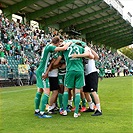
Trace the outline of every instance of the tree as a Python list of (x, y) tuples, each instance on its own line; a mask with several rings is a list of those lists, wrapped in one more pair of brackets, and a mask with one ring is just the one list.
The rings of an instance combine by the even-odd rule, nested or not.
[(133, 47), (132, 47), (126, 46), (128, 47), (124, 47), (120, 49), (118, 50), (129, 58), (133, 60)]

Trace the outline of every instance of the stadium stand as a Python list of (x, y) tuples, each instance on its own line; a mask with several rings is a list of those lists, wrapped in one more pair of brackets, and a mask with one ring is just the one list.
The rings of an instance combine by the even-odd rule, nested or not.
[[(61, 0), (58, 2), (57, 0), (53, 1), (49, 1), (47, 0), (43, 1), (37, 0), (25, 2), (25, 0), (19, 1), (14, 1), (12, 0), (5, 3), (5, 1), (0, 2), (0, 8), (3, 12), (0, 16), (0, 25), (1, 29), (0, 34), (0, 41), (1, 45), (0, 56), (1, 60), (0, 67), (0, 80), (8, 80), (13, 79), (14, 81), (12, 85), (19, 80), (21, 80), (22, 84), (29, 84), (29, 78), (30, 70), (31, 66), (35, 65), (35, 69), (38, 65), (42, 48), (49, 42), (53, 36), (58, 35), (65, 39), (76, 34), (80, 39), (85, 38), (89, 42), (91, 42), (91, 47), (97, 51), (101, 58), (96, 63), (96, 65), (99, 70), (100, 75), (103, 77), (110, 77), (108, 73), (114, 69), (115, 73), (122, 72), (125, 66), (128, 68), (128, 71), (133, 69), (131, 68), (133, 61), (127, 58), (122, 55), (118, 55), (116, 49), (131, 44), (133, 41), (133, 35), (132, 37), (133, 28), (131, 24), (130, 19), (123, 19), (122, 4), (117, 0), (104, 0), (92, 0), (88, 1), (66, 0), (68, 1)], [(17, 67), (21, 64), (26, 65), (28, 70), (27, 74), (20, 74)], [(28, 22), (29, 20), (34, 20), (39, 22), (41, 28), (33, 28)], [(22, 23), (18, 18), (16, 22), (10, 18), (13, 13), (15, 13), (23, 17)], [(27, 22), (23, 22), (26, 17)]]

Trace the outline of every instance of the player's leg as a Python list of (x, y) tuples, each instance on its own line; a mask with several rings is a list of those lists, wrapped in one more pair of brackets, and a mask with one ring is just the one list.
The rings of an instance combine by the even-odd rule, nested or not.
[(85, 97), (89, 106), (88, 110), (87, 108), (86, 111), (83, 112), (94, 112), (94, 104), (91, 97), (89, 93), (91, 89), (90, 85), (91, 87), (91, 79), (90, 74), (89, 74), (85, 76), (85, 86), (83, 87), (83, 91), (85, 95)]
[(97, 108), (95, 112), (92, 116), (97, 116), (102, 115), (101, 107), (100, 104), (100, 100), (98, 94), (96, 92), (92, 92), (92, 94), (94, 98), (96, 104), (96, 108)]
[(86, 100), (85, 95), (83, 91), (83, 89), (81, 89), (80, 92), (82, 104), (82, 106), (80, 110), (80, 112), (84, 112), (86, 109)]
[(38, 89), (36, 93), (35, 100), (34, 98), (35, 108), (35, 115), (38, 115), (40, 113), (39, 106), (40, 108), (40, 103), (43, 91), (44, 86), (42, 82), (42, 80), (41, 75), (43, 74), (37, 71), (36, 73), (37, 79), (37, 85)]
[(58, 77), (49, 77), (50, 87), (50, 91), (52, 91), (52, 92), (49, 102), (49, 106), (48, 113), (52, 114), (56, 114), (55, 110), (54, 112), (55, 104), (57, 99), (59, 86), (58, 83)]
[(93, 95), (97, 110), (95, 112), (92, 116), (97, 116), (102, 115), (100, 103), (100, 101), (99, 97), (97, 93), (98, 89), (98, 74), (99, 73), (95, 72), (91, 74), (91, 80), (92, 78), (91, 86), (91, 90), (90, 91), (92, 95)]
[(68, 92), (68, 104), (67, 111), (69, 111), (70, 113), (72, 106), (73, 98), (72, 89), (69, 89)]
[(64, 109), (63, 115), (67, 115), (67, 111), (68, 99), (68, 88), (74, 88), (74, 81), (75, 77), (74, 79), (75, 74), (74, 76), (73, 72), (67, 72), (65, 76), (65, 84), (64, 82), (65, 86), (63, 96), (63, 111)]
[(58, 75), (59, 89), (58, 97), (59, 105), (59, 109), (60, 107), (59, 112), (62, 113), (63, 109), (63, 100), (64, 86), (64, 75)]
[(62, 114), (64, 116), (68, 115), (67, 114), (67, 110), (68, 100), (68, 88), (66, 87), (64, 88), (63, 99), (63, 110), (64, 110)]
[(43, 118), (51, 118), (51, 116), (46, 115), (44, 111), (48, 102), (49, 98), (50, 90), (49, 86), (50, 88), (49, 83), (49, 79), (48, 78), (43, 81), (44, 87), (43, 92), (44, 90), (44, 95), (42, 97), (40, 109), (40, 116), (38, 117)]
[(40, 111), (39, 109), (41, 97), (43, 92), (43, 88), (38, 88), (38, 90), (37, 90), (34, 102), (35, 104), (35, 115), (39, 115)]
[(80, 99), (81, 99), (80, 95), (81, 89), (84, 85), (85, 81), (84, 80), (84, 74), (81, 70), (81, 72), (79, 71), (77, 72), (75, 72), (75, 80), (76, 78), (75, 83), (75, 106), (74, 117), (77, 117), (81, 115), (78, 113), (79, 109)]
[(88, 110), (87, 108), (86, 111), (83, 112), (94, 112), (94, 104), (90, 95), (88, 92), (85, 92), (85, 96), (88, 104), (89, 106)]
[(54, 110), (55, 106), (56, 108), (56, 103), (55, 105), (58, 94), (58, 90), (53, 90), (50, 98), (49, 103), (48, 113), (53, 114), (57, 114)]
[(78, 113), (79, 111), (80, 97), (80, 89), (75, 89), (75, 106), (74, 117), (77, 117), (81, 115)]

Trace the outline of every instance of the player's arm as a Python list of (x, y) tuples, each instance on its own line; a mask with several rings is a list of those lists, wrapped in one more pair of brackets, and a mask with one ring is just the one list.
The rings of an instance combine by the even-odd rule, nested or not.
[(59, 56), (55, 61), (52, 66), (53, 69), (58, 68), (62, 65), (60, 62), (62, 58), (62, 56)]
[(91, 50), (92, 54), (94, 55), (94, 59), (97, 60), (99, 59), (99, 57), (97, 53), (92, 49)]
[(56, 47), (54, 51), (56, 52), (61, 51), (65, 51), (69, 46), (70, 44), (71, 46), (72, 42), (68, 42), (64, 44), (63, 47)]
[(46, 79), (48, 76), (49, 71), (52, 69), (52, 66), (56, 59), (53, 59), (47, 69), (45, 73), (42, 74), (42, 79)]
[(55, 66), (59, 64), (62, 58), (62, 56), (59, 56), (55, 61), (53, 64), (53, 66)]
[(94, 55), (89, 51), (86, 52), (82, 54), (77, 54), (75, 53), (70, 56), (73, 58), (80, 58), (84, 57), (85, 58), (94, 59)]

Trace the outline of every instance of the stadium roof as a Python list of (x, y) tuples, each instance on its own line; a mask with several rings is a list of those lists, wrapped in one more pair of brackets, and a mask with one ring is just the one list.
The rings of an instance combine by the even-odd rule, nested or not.
[(131, 25), (131, 23), (124, 19), (120, 12), (115, 8), (111, 5), (107, 4), (104, 0), (0, 0), (0, 8), (5, 12), (7, 17), (8, 16), (14, 13), (14, 14), (18, 14), (24, 16), (29, 20), (34, 20), (46, 26), (57, 24), (59, 27), (59, 29), (65, 29), (73, 25), (78, 32), (85, 35), (88, 41), (93, 41), (96, 45), (97, 43), (101, 44), (105, 44), (106, 46), (110, 46), (116, 48), (121, 48), (121, 47), (129, 45), (133, 43), (133, 28)]

